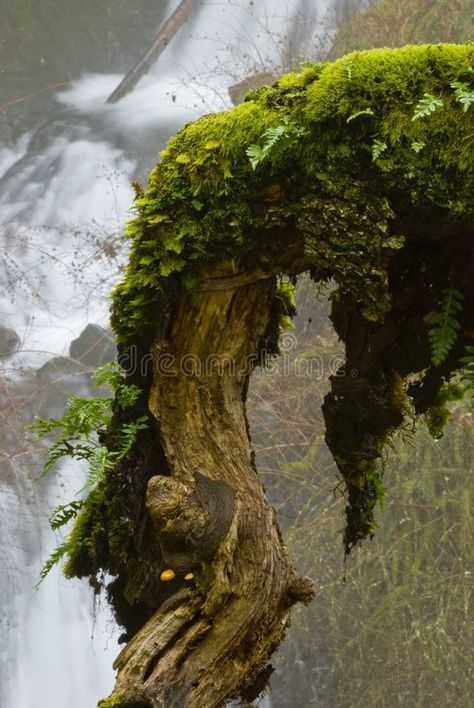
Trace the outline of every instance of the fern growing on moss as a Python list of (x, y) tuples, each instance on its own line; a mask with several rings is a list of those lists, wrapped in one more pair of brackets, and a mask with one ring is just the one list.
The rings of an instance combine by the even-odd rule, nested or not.
[(459, 360), (464, 366), (461, 372), (461, 379), (466, 388), (470, 393), (474, 393), (474, 345), (467, 345), (465, 348), (466, 354)]
[(431, 356), (432, 362), (435, 366), (439, 366), (446, 359), (454, 344), (458, 336), (460, 328), (460, 324), (457, 318), (457, 314), (462, 310), (463, 294), (456, 289), (452, 287), (443, 290), (443, 301), (441, 311), (435, 314), (431, 321), (431, 327), (428, 334), (431, 347)]
[(307, 134), (306, 130), (298, 126), (290, 120), (289, 116), (284, 116), (278, 126), (269, 128), (264, 132), (262, 137), (264, 140), (262, 147), (254, 143), (246, 148), (246, 153), (249, 159), (254, 171), (260, 163), (269, 157), (272, 153), (294, 145), (299, 138)]
[(471, 91), (469, 85), (464, 82), (452, 82), (451, 85), (455, 92), (455, 97), (457, 102), (461, 104), (463, 108), (463, 112), (467, 112), (469, 108), (474, 102), (474, 91)]
[(435, 112), (436, 110), (444, 105), (442, 100), (437, 98), (433, 95), (429, 93), (425, 93), (422, 99), (419, 100), (415, 107), (414, 113), (411, 121), (415, 121), (428, 116)]
[[(62, 418), (38, 419), (30, 428), (37, 432), (37, 441), (53, 434), (57, 439), (45, 450), (46, 459), (40, 479), (65, 458), (88, 462), (88, 472), (85, 484), (77, 494), (83, 494), (82, 498), (57, 506), (49, 518), (51, 529), (57, 531), (76, 518), (81, 510), (86, 506), (90, 493), (105, 477), (106, 473), (128, 455), (136, 440), (139, 431), (148, 428), (148, 417), (143, 416), (132, 422), (123, 424), (115, 437), (115, 450), (109, 450), (100, 440), (100, 435), (106, 430), (112, 419), (112, 404), (119, 409), (129, 409), (138, 399), (141, 394), (141, 388), (125, 383), (125, 373), (116, 362), (112, 362), (97, 370), (94, 380), (96, 386), (109, 384), (115, 395), (115, 399), (108, 397), (83, 398), (75, 395), (69, 398), (66, 412)], [(72, 542), (67, 538), (53, 552), (41, 569), (39, 582), (45, 579), (52, 568), (72, 551)]]

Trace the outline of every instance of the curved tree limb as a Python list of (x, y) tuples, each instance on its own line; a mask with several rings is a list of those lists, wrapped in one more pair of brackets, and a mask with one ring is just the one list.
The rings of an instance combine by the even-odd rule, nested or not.
[[(106, 435), (113, 451), (115, 430), (147, 412), (151, 427), (139, 436), (130, 455), (108, 473), (75, 527), (78, 548), (71, 552), (69, 572), (80, 576), (104, 571), (117, 578), (107, 587), (129, 644), (117, 662), (118, 678), (112, 697), (102, 703), (103, 708), (221, 707), (235, 695), (251, 701), (264, 687), (272, 668), (266, 663), (284, 635), (292, 604), (311, 599), (312, 582), (296, 575), (255, 468), (244, 404), (253, 366), (276, 350), (281, 326), (294, 311), (282, 274), (293, 280), (306, 269), (317, 284), (334, 279), (331, 320), (346, 349), (346, 364), (333, 377), (324, 405), (327, 441), (347, 488), (345, 552), (374, 532), (374, 504), (383, 497), (381, 455), (387, 442), (407, 415), (415, 416), (439, 405), (438, 394), (471, 347), (474, 318), (474, 217), (472, 157), (472, 108), (462, 106), (471, 99), (473, 47), (440, 45), (360, 53), (286, 77), (233, 110), (190, 123), (169, 143), (144, 192), (137, 195), (137, 215), (127, 231), (133, 242), (126, 276), (114, 293), (113, 324), (124, 356), (135, 349), (142, 357), (127, 376), (143, 393), (133, 410), (117, 411)], [(457, 337), (441, 363), (433, 364), (429, 325), (452, 286), (464, 301), (456, 326)], [(436, 96), (435, 110), (423, 108)]]

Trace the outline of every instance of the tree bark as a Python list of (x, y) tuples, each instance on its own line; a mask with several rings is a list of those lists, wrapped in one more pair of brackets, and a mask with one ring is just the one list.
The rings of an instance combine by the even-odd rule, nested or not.
[(148, 72), (151, 67), (168, 45), (174, 36), (190, 15), (194, 7), (195, 0), (181, 0), (180, 4), (172, 14), (159, 29), (151, 45), (146, 51), (137, 63), (133, 66), (108, 98), (107, 103), (115, 103), (132, 91), (142, 77)]
[[(262, 691), (271, 671), (266, 662), (286, 631), (290, 606), (299, 600), (306, 602), (313, 596), (312, 581), (296, 576), (280, 534), (273, 509), (269, 505), (256, 472), (244, 408), (249, 376), (258, 355), (258, 348), (269, 323), (270, 304), (275, 292), (275, 277), (261, 274), (262, 279), (243, 284), (228, 279), (226, 289), (181, 292), (168, 339), (155, 341), (152, 348), (155, 370), (149, 406), (160, 427), (163, 448), (173, 477), (157, 475), (148, 484), (147, 507), (156, 524), (158, 542), (163, 546), (166, 533), (173, 535), (171, 516), (183, 523), (183, 510), (176, 512), (182, 496), (197, 486), (197, 474), (226, 483), (235, 493), (235, 503), (230, 525), (212, 561), (196, 568), (193, 586), (176, 591), (129, 643), (115, 663), (118, 673), (114, 695), (150, 706), (222, 706), (234, 696), (241, 695), (250, 700)], [(184, 514), (194, 525), (199, 513), (189, 503)], [(189, 572), (185, 556), (181, 566), (176, 560), (177, 575)], [(162, 356), (167, 356), (166, 376), (161, 370)], [(172, 376), (169, 361), (174, 361)]]

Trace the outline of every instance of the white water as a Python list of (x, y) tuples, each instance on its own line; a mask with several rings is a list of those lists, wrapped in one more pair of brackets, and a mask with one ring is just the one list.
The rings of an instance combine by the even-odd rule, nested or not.
[[(117, 238), (128, 215), (132, 199), (130, 180), (137, 175), (143, 180), (168, 136), (193, 117), (230, 106), (227, 87), (250, 74), (274, 67), (278, 70), (289, 44), (283, 39), (298, 12), (306, 13), (292, 30), (302, 52), (312, 37), (310, 15), (322, 17), (331, 0), (274, 0), (214, 2), (207, 0), (178, 34), (148, 76), (144, 77), (133, 92), (115, 105), (104, 103), (122, 77), (117, 75), (86, 75), (56, 96), (56, 108), (47, 125), (36, 125), (12, 147), (0, 149), (0, 278), (0, 309), (3, 323), (15, 329), (22, 339), (21, 351), (6, 363), (5, 373), (12, 377), (19, 368), (37, 367), (54, 355), (67, 355), (70, 342), (88, 322), (107, 323), (107, 294), (125, 256), (123, 252), (104, 257), (104, 243), (119, 249)], [(13, 471), (19, 481), (0, 488), (0, 506), (2, 513), (2, 543), (6, 551), (0, 555), (8, 599), (2, 619), (0, 655), (4, 668), (0, 696), (0, 708), (89, 708), (110, 691), (113, 683), (112, 661), (118, 651), (106, 610), (98, 613), (93, 639), (92, 599), (86, 584), (66, 582), (54, 572), (36, 593), (33, 588), (42, 562), (56, 543), (47, 525), (48, 509), (69, 498), (80, 485), (79, 480), (69, 497), (61, 483), (74, 475), (69, 468), (53, 479), (47, 492), (30, 481), (38, 472), (38, 460), (32, 459), (36, 468), (25, 481), (25, 467), (11, 450)]]

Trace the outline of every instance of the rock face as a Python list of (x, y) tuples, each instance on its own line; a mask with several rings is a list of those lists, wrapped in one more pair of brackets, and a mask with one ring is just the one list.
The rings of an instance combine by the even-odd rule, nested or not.
[(54, 383), (61, 381), (79, 378), (81, 380), (89, 381), (89, 376), (86, 368), (81, 362), (67, 357), (59, 356), (51, 359), (44, 364), (37, 372), (37, 377), (43, 381)]
[(80, 362), (87, 367), (95, 368), (102, 365), (116, 356), (116, 350), (115, 345), (111, 336), (105, 329), (96, 324), (88, 324), (77, 339), (73, 340), (70, 346), (70, 357)]
[(0, 358), (6, 358), (14, 354), (17, 350), (19, 346), (20, 342), (20, 338), (14, 330), (0, 324)]

